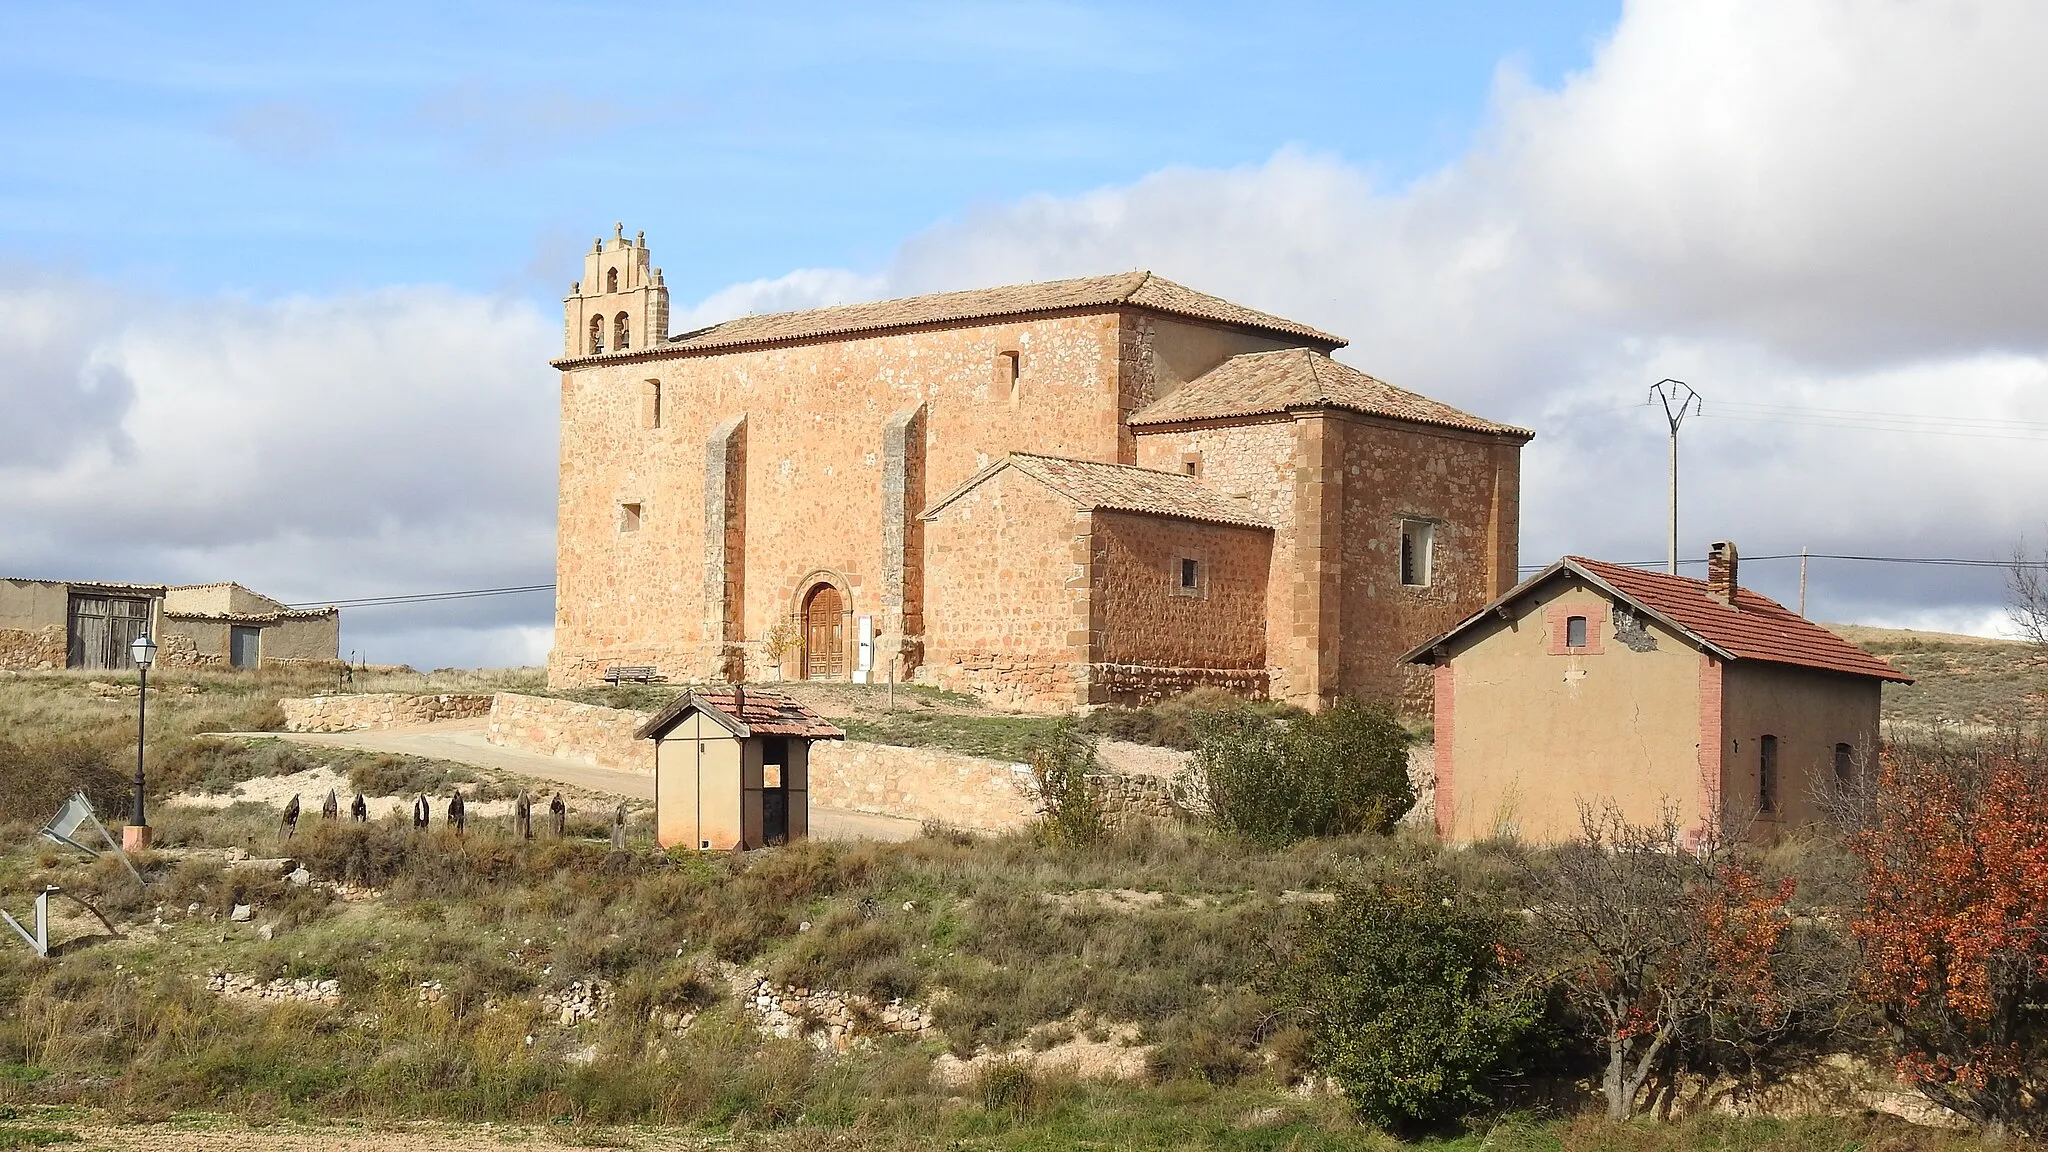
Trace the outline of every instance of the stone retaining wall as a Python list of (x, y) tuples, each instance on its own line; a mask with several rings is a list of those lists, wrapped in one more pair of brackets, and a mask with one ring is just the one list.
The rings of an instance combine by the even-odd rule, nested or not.
[(1002, 830), (1026, 824), (1036, 816), (1035, 784), (1028, 765), (1015, 764), (939, 750), (832, 740), (813, 743), (810, 752), (810, 801), (813, 806), (940, 822), (977, 830)]
[(651, 717), (651, 713), (513, 693), (498, 693), (491, 701), (487, 738), (492, 745), (548, 756), (586, 766), (610, 768), (651, 774), (655, 771), (653, 741), (635, 739), (634, 732)]
[(480, 694), (453, 694), (421, 695), (390, 693), (321, 696), (280, 700), (285, 719), (286, 732), (331, 732), (381, 729), (484, 716), (491, 711), (493, 697)]
[(1132, 820), (1153, 819), (1165, 820), (1180, 817), (1181, 809), (1176, 800), (1174, 777), (1107, 772), (1088, 776), (1089, 783), (1095, 789), (1102, 808), (1104, 822), (1114, 828)]
[(0, 629), (0, 668), (19, 670), (50, 670), (66, 668), (68, 661), (64, 628), (60, 624), (38, 629)]

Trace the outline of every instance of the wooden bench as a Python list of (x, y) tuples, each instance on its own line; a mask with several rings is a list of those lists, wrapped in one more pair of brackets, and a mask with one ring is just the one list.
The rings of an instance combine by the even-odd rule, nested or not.
[(617, 685), (628, 682), (643, 683), (665, 682), (667, 678), (659, 674), (654, 666), (611, 666), (606, 669), (604, 675), (605, 682), (612, 685)]

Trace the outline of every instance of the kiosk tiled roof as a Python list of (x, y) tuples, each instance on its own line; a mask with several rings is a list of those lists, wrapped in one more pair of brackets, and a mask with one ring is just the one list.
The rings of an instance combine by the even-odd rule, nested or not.
[(700, 710), (739, 736), (785, 736), (812, 739), (844, 739), (844, 732), (808, 707), (782, 694), (760, 689), (733, 687), (699, 689), (684, 693), (644, 723), (636, 733), (636, 739), (661, 738), (693, 710)]

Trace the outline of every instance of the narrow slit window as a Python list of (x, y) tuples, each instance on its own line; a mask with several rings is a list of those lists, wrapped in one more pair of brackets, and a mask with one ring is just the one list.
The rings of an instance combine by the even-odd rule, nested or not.
[(1192, 558), (1183, 558), (1180, 562), (1180, 587), (1183, 592), (1192, 593), (1198, 590), (1200, 581), (1200, 562)]
[(662, 386), (659, 380), (650, 379), (645, 381), (642, 388), (642, 399), (641, 422), (643, 428), (658, 429), (662, 424)]
[(1402, 522), (1400, 549), (1400, 576), (1402, 585), (1414, 587), (1427, 587), (1433, 582), (1433, 546), (1434, 526), (1430, 521), (1408, 520)]
[(1855, 754), (1853, 746), (1847, 743), (1839, 743), (1834, 746), (1833, 759), (1833, 767), (1836, 783), (1843, 788), (1853, 787), (1855, 780)]
[(997, 393), (999, 397), (1005, 398), (1014, 403), (1020, 398), (1020, 377), (1021, 369), (1019, 352), (1015, 350), (1007, 350), (999, 353), (997, 359)]
[(642, 517), (642, 504), (636, 502), (620, 504), (619, 529), (622, 534), (637, 532), (640, 528)]
[(1778, 801), (1778, 738), (1773, 735), (1762, 735), (1759, 745), (1758, 809), (1760, 813), (1773, 813), (1777, 811)]
[(1581, 649), (1587, 647), (1588, 631), (1588, 620), (1587, 616), (1573, 615), (1566, 619), (1566, 648)]

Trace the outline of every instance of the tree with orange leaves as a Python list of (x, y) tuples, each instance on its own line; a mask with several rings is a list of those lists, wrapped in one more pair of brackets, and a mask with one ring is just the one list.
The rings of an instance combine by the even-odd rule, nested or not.
[(2008, 737), (1971, 747), (1944, 744), (1888, 749), (1873, 789), (1861, 797), (1849, 842), (1866, 869), (1867, 894), (1852, 930), (1863, 953), (1865, 993), (1882, 1009), (1901, 1050), (1899, 1072), (1931, 1100), (1978, 1124), (1993, 1140), (2011, 1129), (2039, 1135), (2048, 1127), (2048, 908), (2048, 749), (2039, 741)]
[(1581, 838), (1557, 847), (1535, 868), (1532, 945), (1540, 963), (1557, 982), (1606, 1055), (1602, 1084), (1610, 1120), (1628, 1120), (1652, 1077), (1669, 1077), (1687, 1040), (1706, 1032), (1737, 1044), (1780, 1031), (1791, 1013), (1776, 964), (1788, 925), (1792, 883), (1768, 884), (1720, 837), (1686, 838), (1670, 811), (1657, 825), (1633, 825), (1613, 805), (1583, 811)]

